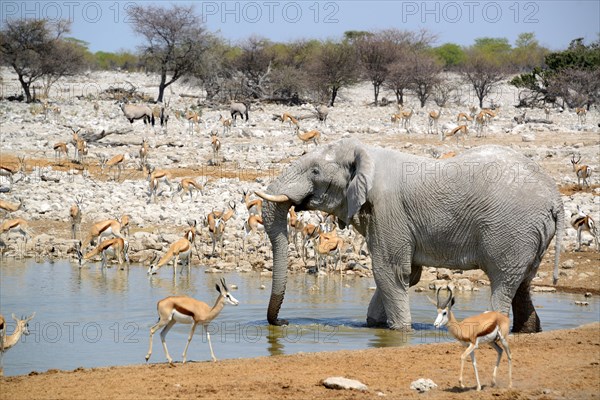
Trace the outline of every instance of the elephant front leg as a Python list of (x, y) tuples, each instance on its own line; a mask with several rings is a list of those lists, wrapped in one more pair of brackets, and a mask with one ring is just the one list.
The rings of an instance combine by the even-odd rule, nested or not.
[(377, 287), (372, 298), (369, 305), (367, 315), (367, 327), (387, 327), (387, 317), (381, 296), (380, 289)]
[(409, 262), (404, 267), (396, 265), (386, 267), (385, 269), (380, 269), (374, 268), (374, 275), (377, 287), (368, 309), (367, 320), (367, 326), (380, 326), (385, 324), (391, 329), (407, 331), (411, 331), (411, 318), (408, 292), (411, 269)]

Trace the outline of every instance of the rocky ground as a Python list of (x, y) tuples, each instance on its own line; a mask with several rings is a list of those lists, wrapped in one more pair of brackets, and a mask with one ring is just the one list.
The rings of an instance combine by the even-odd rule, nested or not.
[[(145, 126), (141, 121), (129, 124), (114, 100), (104, 100), (103, 91), (112, 87), (137, 87), (138, 91), (151, 97), (157, 90), (155, 76), (136, 73), (93, 72), (58, 83), (50, 94), (50, 104), (58, 109), (44, 113), (42, 105), (1, 101), (1, 163), (15, 167), (24, 156), (24, 173), (16, 173), (13, 185), (4, 177), (0, 177), (2, 186), (10, 191), (1, 198), (15, 204), (23, 198), (23, 207), (4, 218), (22, 218), (28, 221), (32, 238), (26, 245), (24, 255), (31, 257), (72, 257), (75, 242), (82, 238), (85, 245), (90, 226), (95, 222), (128, 214), (130, 218), (130, 257), (133, 262), (146, 262), (154, 255), (165, 251), (192, 219), (200, 221), (212, 210), (224, 210), (233, 201), (237, 212), (227, 224), (224, 243), (224, 258), (209, 257), (213, 251), (206, 227), (196, 243), (201, 257), (194, 258), (193, 264), (219, 269), (260, 270), (270, 268), (270, 249), (257, 237), (251, 237), (249, 251), (242, 251), (243, 224), (249, 214), (241, 201), (243, 191), (261, 189), (289, 163), (314, 146), (303, 144), (287, 125), (272, 119), (273, 115), (288, 112), (297, 116), (311, 115), (312, 106), (308, 104), (299, 107), (265, 104), (254, 106), (250, 113), (250, 122), (240, 122), (224, 136), (219, 118), (228, 114), (228, 108), (201, 108), (203, 121), (191, 131), (187, 120), (175, 118), (176, 113), (194, 105), (199, 100), (188, 97), (199, 90), (182, 84), (174, 84), (166, 93), (172, 114), (167, 128)], [(501, 109), (481, 139), (476, 137), (474, 128), (464, 142), (448, 139), (442, 142), (438, 135), (427, 133), (427, 112), (439, 108), (433, 104), (421, 109), (415, 99), (408, 98), (406, 108), (415, 107), (409, 131), (391, 123), (390, 116), (397, 111), (395, 104), (382, 107), (372, 107), (370, 86), (364, 83), (343, 92), (324, 126), (314, 118), (301, 120), (301, 130), (320, 129), (324, 143), (352, 136), (368, 143), (394, 148), (417, 155), (435, 156), (489, 143), (505, 145), (518, 150), (537, 163), (555, 179), (563, 196), (567, 218), (563, 243), (563, 284), (576, 289), (581, 283), (597, 291), (598, 275), (593, 261), (597, 260), (591, 236), (584, 232), (582, 252), (573, 254), (576, 234), (568, 222), (578, 205), (600, 222), (600, 187), (597, 173), (592, 175), (591, 187), (579, 188), (570, 162), (572, 155), (581, 156), (582, 162), (597, 168), (599, 159), (599, 112), (590, 110), (585, 123), (580, 123), (574, 111), (551, 109), (550, 123), (544, 123), (544, 110), (527, 110), (527, 118), (536, 119), (537, 123), (516, 124), (514, 117), (523, 111), (515, 109), (517, 90), (505, 84), (489, 97)], [(140, 166), (139, 150), (143, 137), (150, 143), (149, 164), (172, 174), (173, 188), (164, 187), (156, 202), (149, 200), (146, 172)], [(88, 141), (89, 152), (81, 164), (74, 161), (74, 147), (69, 143), (69, 158), (56, 159), (53, 144), (71, 141), (72, 129), (81, 129), (80, 134), (91, 138), (111, 132), (101, 139)], [(364, 253), (358, 254), (359, 239), (344, 233), (347, 245), (342, 264), (348, 273), (369, 274), (370, 260)], [(475, 103), (465, 87), (462, 97), (442, 111), (438, 128), (445, 132), (456, 126), (455, 116)], [(79, 195), (83, 198), (83, 220), (76, 241), (70, 239), (69, 207)], [(189, 176), (205, 186), (193, 199), (175, 193), (179, 179)], [(119, 178), (116, 170), (101, 172), (99, 161), (108, 157), (125, 154), (125, 167)], [(21, 237), (3, 234), (2, 250), (6, 257), (21, 255)], [(2, 74), (6, 96), (18, 91), (16, 76), (4, 68)], [(218, 161), (213, 159), (209, 133), (214, 130), (220, 131), (222, 148)], [(535, 281), (542, 286), (550, 281), (551, 249)], [(453, 274), (431, 269), (424, 274), (422, 281), (425, 285), (436, 278), (452, 278)], [(468, 278), (475, 286), (485, 282), (485, 276), (477, 272), (457, 274), (455, 281)], [(292, 249), (292, 270), (313, 270), (314, 259), (306, 266)], [(460, 287), (471, 290), (464, 280)], [(316, 216), (304, 215), (314, 221)]]

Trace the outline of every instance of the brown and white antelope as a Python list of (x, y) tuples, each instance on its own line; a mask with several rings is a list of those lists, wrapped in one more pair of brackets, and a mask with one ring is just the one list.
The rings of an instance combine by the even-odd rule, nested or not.
[(212, 161), (213, 165), (219, 165), (220, 163), (220, 159), (219, 155), (221, 147), (221, 142), (218, 137), (217, 135), (212, 135), (211, 138), (211, 145), (213, 152)]
[(184, 194), (188, 194), (190, 198), (190, 201), (193, 201), (193, 192), (196, 191), (202, 194), (203, 189), (203, 185), (198, 183), (194, 178), (183, 178), (177, 185), (177, 190), (173, 191), (172, 200), (177, 193), (181, 194), (180, 195), (180, 199), (183, 201)]
[(460, 112), (457, 116), (457, 123), (459, 123), (463, 121), (465, 122), (469, 122), (473, 121), (473, 117), (466, 113)]
[(221, 258), (223, 255), (223, 242), (224, 234), (226, 223), (236, 212), (236, 206), (234, 202), (230, 201), (228, 206), (229, 206), (227, 211), (213, 211), (207, 215), (205, 222), (208, 227), (209, 232), (212, 242), (212, 256), (216, 255), (215, 254), (216, 243), (220, 241), (221, 249)]
[(107, 160), (107, 158), (103, 156), (100, 160), (101, 166), (101, 173), (104, 174), (107, 167), (109, 174), (111, 170), (116, 167), (117, 169), (117, 174), (115, 177), (113, 174), (113, 180), (117, 181), (120, 180), (121, 172), (123, 168), (125, 161), (125, 154), (120, 154), (114, 156)]
[(581, 125), (585, 124), (586, 121), (587, 111), (585, 108), (581, 107), (577, 107), (575, 110), (576, 114), (577, 115), (579, 124)]
[(92, 258), (100, 254), (102, 258), (101, 268), (106, 268), (108, 257), (116, 257), (120, 268), (123, 269), (122, 265), (124, 260), (128, 266), (130, 262), (129, 260), (128, 253), (129, 245), (127, 241), (117, 236), (116, 238), (108, 239), (102, 241), (91, 251), (84, 255), (81, 253), (81, 241), (77, 250), (79, 266), (81, 268)]
[(402, 127), (408, 131), (406, 132), (410, 132), (411, 122), (412, 117), (414, 113), (414, 109), (411, 107), (412, 108), (408, 111), (401, 111), (401, 119)]
[(87, 144), (84, 139), (79, 136), (80, 128), (76, 130), (74, 128), (70, 127), (73, 133), (71, 142), (75, 148), (75, 161), (81, 164), (83, 163), (84, 158), (88, 153), (88, 149)]
[(591, 177), (592, 172), (592, 168), (589, 166), (580, 164), (581, 158), (580, 155), (576, 161), (574, 155), (572, 155), (571, 162), (573, 167), (573, 171), (575, 172), (578, 179), (578, 186), (582, 189), (581, 181), (583, 181), (583, 185), (590, 186), (589, 182), (589, 178)]
[(428, 113), (428, 133), (433, 134), (437, 134), (438, 132), (438, 124), (440, 117), (442, 114), (442, 110), (441, 108), (436, 112), (437, 111), (432, 111)]
[(0, 176), (6, 177), (12, 184), (14, 181), (14, 176), (19, 173), (24, 174), (26, 169), (25, 156), (17, 156), (18, 161), (16, 166), (11, 165), (7, 164), (0, 164)]
[(62, 159), (63, 154), (66, 160), (68, 160), (68, 148), (66, 143), (62, 142), (59, 142), (53, 145), (54, 155), (55, 161), (56, 161), (60, 163)]
[(287, 113), (283, 113), (281, 117), (282, 124), (283, 123), (288, 122), (289, 125), (295, 134), (299, 131), (300, 127), (298, 119)]
[(550, 108), (546, 106), (545, 108), (544, 106), (544, 111), (546, 120), (549, 120), (550, 112)]
[(83, 196), (76, 196), (75, 203), (71, 205), (70, 210), (70, 217), (71, 225), (72, 239), (76, 239), (76, 231), (79, 231), (79, 235), (81, 240), (81, 226), (82, 214)]
[(580, 206), (576, 206), (578, 211), (571, 219), (571, 225), (577, 232), (577, 244), (576, 251), (580, 251), (581, 243), (581, 236), (583, 231), (588, 231), (593, 237), (597, 251), (600, 251), (600, 247), (599, 234), (597, 227), (594, 220), (588, 215), (581, 210)]
[(201, 121), (200, 114), (197, 112), (191, 110), (187, 110), (189, 111), (186, 111), (185, 118), (187, 119), (188, 123), (188, 127), (190, 134), (193, 134), (195, 130), (195, 125), (198, 125), (198, 129)]
[(173, 273), (175, 274), (180, 257), (182, 261), (185, 260), (189, 271), (191, 266), (192, 250), (192, 245), (196, 235), (195, 226), (193, 226), (193, 231), (187, 230), (184, 237), (177, 240), (170, 245), (168, 251), (156, 262), (157, 257), (154, 258), (148, 270), (148, 274), (151, 275), (156, 274), (159, 269), (173, 260)]
[[(13, 312), (12, 317), (16, 323), (15, 328), (11, 335), (6, 335), (6, 332), (3, 332), (3, 339), (0, 344), (0, 353), (5, 351), (15, 346), (20, 340), (22, 335), (28, 336), (30, 334), (29, 329), (28, 323), (34, 318), (36, 313), (34, 312), (31, 316), (27, 317), (17, 318)], [(6, 331), (6, 323), (4, 323), (4, 331)]]
[(461, 344), (468, 348), (461, 354), (461, 364), (459, 380), (460, 387), (464, 389), (463, 378), (464, 362), (468, 356), (470, 356), (475, 373), (477, 385), (477, 391), (481, 390), (481, 388), (474, 351), (478, 348), (479, 344), (489, 343), (495, 349), (498, 354), (492, 377), (492, 386), (496, 386), (496, 376), (498, 367), (502, 358), (503, 350), (507, 352), (508, 364), (509, 388), (512, 388), (512, 357), (508, 342), (508, 337), (510, 326), (510, 320), (508, 316), (498, 312), (492, 311), (487, 311), (481, 314), (469, 317), (460, 322), (456, 320), (451, 309), (455, 302), (452, 290), (448, 287), (449, 295), (444, 301), (440, 299), (440, 288), (437, 289), (437, 302), (430, 300), (437, 308), (438, 315), (433, 325), (437, 328), (447, 325), (449, 331)]
[(309, 141), (312, 141), (317, 147), (319, 144), (319, 140), (321, 136), (321, 133), (317, 130), (310, 130), (312, 131), (307, 131), (302, 133), (298, 132), (297, 133), (297, 137), (307, 146)]
[(479, 137), (483, 136), (484, 127), (485, 127), (487, 119), (487, 114), (484, 113), (484, 111), (480, 111), (475, 117), (475, 123), (477, 135), (475, 136)]
[[(196, 220), (188, 220), (188, 227), (185, 228), (183, 238), (177, 240), (170, 245), (168, 251), (160, 260), (157, 254), (155, 254), (151, 262), (147, 273), (150, 275), (156, 274), (161, 267), (168, 264), (173, 259), (173, 273), (176, 274), (176, 269), (180, 258), (183, 262), (185, 259), (189, 272), (191, 269), (192, 245), (195, 245), (195, 240), (198, 233)], [(200, 256), (199, 252), (197, 248), (199, 258)]]
[(158, 192), (159, 183), (163, 182), (168, 186), (171, 191), (173, 189), (171, 183), (172, 175), (170, 172), (162, 170), (157, 170), (152, 166), (148, 164), (146, 167), (148, 172), (147, 179), (149, 182), (149, 201), (153, 196), (155, 203), (159, 193)]
[(442, 140), (446, 139), (445, 138), (454, 136), (458, 142), (459, 137), (460, 137), (464, 140), (466, 136), (468, 133), (468, 129), (467, 125), (459, 125), (450, 131), (443, 134)]
[(18, 211), (22, 206), (23, 202), (22, 198), (18, 198), (19, 204), (14, 204), (1, 199), (0, 200), (0, 209), (7, 213), (14, 212)]
[(143, 138), (141, 146), (139, 150), (139, 154), (141, 170), (143, 170), (144, 166), (146, 166), (148, 162), (149, 147), (148, 142), (146, 138)]
[(305, 224), (305, 223), (299, 215), (295, 211), (295, 206), (291, 206), (288, 212), (288, 240), (293, 242), (295, 248), (297, 253), (299, 254), (298, 243), (298, 239), (299, 234), (301, 237)]
[(242, 251), (245, 251), (245, 244), (249, 236), (255, 234), (259, 236), (261, 246), (264, 242), (264, 231), (263, 220), (261, 216), (254, 214), (250, 214), (246, 221), (244, 223), (244, 235), (242, 241)]
[(95, 246), (97, 238), (99, 240), (106, 237), (112, 236), (125, 239), (122, 232), (123, 228), (121, 221), (114, 219), (101, 221), (96, 223), (91, 226), (87, 242), (85, 243)]
[[(324, 260), (325, 267), (327, 270), (327, 266), (329, 257), (334, 257), (334, 271), (336, 271), (341, 258), (341, 254), (343, 250), (344, 242), (342, 238), (337, 235), (336, 229), (329, 232), (320, 232), (316, 240), (317, 243), (316, 248), (316, 264), (317, 270), (319, 270), (322, 262), (320, 261)], [(341, 268), (339, 272), (342, 272)]]
[(0, 226), (0, 235), (6, 233), (8, 236), (12, 233), (16, 233), (22, 236), (24, 243), (24, 248), (20, 251), (22, 257), (27, 244), (28, 239), (31, 235), (28, 230), (28, 225), (27, 221), (21, 218), (17, 218), (4, 221)]
[(251, 192), (247, 189), (242, 191), (243, 194), (241, 202), (245, 205), (247, 209), (249, 214), (253, 214), (262, 215), (262, 208), (263, 200), (259, 198), (253, 199), (251, 201), (250, 196)]
[(225, 136), (226, 133), (230, 133), (231, 132), (232, 120), (230, 119), (225, 119), (221, 114), (219, 116), (219, 120), (221, 123), (223, 127), (223, 135)]
[(174, 365), (166, 344), (166, 335), (175, 323), (190, 324), (192, 325), (182, 357), (182, 363), (186, 363), (186, 356), (189, 345), (193, 337), (197, 323), (203, 326), (206, 333), (210, 351), (213, 362), (217, 361), (213, 351), (208, 327), (209, 323), (217, 317), (227, 303), (236, 306), (240, 303), (230, 293), (224, 278), (221, 278), (220, 283), (216, 283), (216, 290), (220, 293), (212, 308), (208, 304), (186, 296), (171, 296), (160, 300), (157, 304), (157, 311), (159, 316), (159, 320), (150, 330), (150, 336), (148, 353), (145, 357), (146, 361), (150, 359), (152, 352), (153, 335), (158, 329), (163, 328), (160, 334), (163, 347), (167, 359), (170, 365)]

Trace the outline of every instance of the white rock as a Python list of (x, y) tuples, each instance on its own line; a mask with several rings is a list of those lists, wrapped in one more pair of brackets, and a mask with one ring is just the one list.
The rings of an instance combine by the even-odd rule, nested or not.
[(322, 381), (324, 386), (330, 389), (345, 390), (350, 390), (367, 391), (368, 387), (364, 384), (359, 381), (346, 378), (342, 377), (330, 377)]
[(409, 389), (416, 390), (420, 393), (426, 392), (437, 387), (437, 384), (436, 384), (430, 379), (421, 378), (417, 380), (412, 382)]

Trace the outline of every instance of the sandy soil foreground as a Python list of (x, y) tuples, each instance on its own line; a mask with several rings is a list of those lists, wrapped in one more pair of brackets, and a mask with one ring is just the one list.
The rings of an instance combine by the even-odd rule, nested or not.
[[(86, 369), (80, 369), (70, 372), (52, 370), (42, 374), (33, 373), (28, 376), (0, 378), (0, 399), (64, 398), (75, 399), (169, 398), (252, 399), (365, 398), (492, 399), (600, 399), (600, 322), (575, 329), (514, 336), (509, 340), (513, 355), (513, 389), (508, 389), (507, 364), (504, 356), (498, 374), (498, 387), (490, 387), (492, 370), (497, 353), (488, 346), (482, 346), (477, 352), (478, 367), (483, 387), (481, 392), (475, 392), (475, 379), (471, 365), (465, 365), (465, 390), (458, 386), (461, 346), (457, 343), (443, 343), (401, 348), (390, 348), (302, 354), (245, 359), (179, 364), (174, 368), (164, 364), (158, 364)], [(329, 390), (321, 384), (321, 380), (332, 376), (342, 376), (359, 380), (368, 386), (367, 392)], [(430, 378), (439, 386), (423, 395), (410, 389), (411, 382), (420, 378)]]

